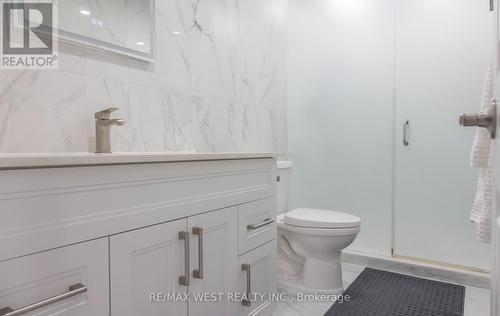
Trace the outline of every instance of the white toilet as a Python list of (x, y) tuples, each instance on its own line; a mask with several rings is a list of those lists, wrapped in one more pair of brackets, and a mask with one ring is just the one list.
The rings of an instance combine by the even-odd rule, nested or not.
[(337, 211), (303, 208), (295, 209), (287, 212), (288, 187), (293, 163), (289, 161), (278, 161), (278, 182), (277, 203), (279, 216), (277, 216), (278, 238), (277, 276), (279, 289), (291, 293), (315, 293), (337, 295), (343, 292), (343, 287), (340, 257), (342, 250), (352, 243), (360, 231), (361, 221), (359, 217)]

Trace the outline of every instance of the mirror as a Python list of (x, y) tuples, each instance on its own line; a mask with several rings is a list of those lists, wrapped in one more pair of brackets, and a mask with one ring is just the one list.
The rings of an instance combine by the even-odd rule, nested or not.
[(59, 2), (59, 37), (65, 40), (85, 44), (93, 47), (112, 51), (148, 61), (154, 61), (154, 0), (65, 0)]

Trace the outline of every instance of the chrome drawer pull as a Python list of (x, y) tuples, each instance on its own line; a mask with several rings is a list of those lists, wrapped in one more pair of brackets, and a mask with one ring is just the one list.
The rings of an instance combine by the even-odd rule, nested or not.
[(179, 283), (180, 285), (189, 286), (189, 274), (190, 258), (189, 237), (189, 232), (184, 231), (180, 231), (178, 237), (180, 240), (184, 240), (185, 245), (184, 249), (185, 255), (185, 262), (184, 271), (185, 271), (183, 276), (179, 276)]
[(250, 307), (251, 305), (250, 299), (251, 287), (251, 266), (248, 264), (242, 264), (242, 271), (246, 271), (246, 281), (247, 285), (246, 290), (247, 299), (242, 300), (242, 305), (245, 306)]
[(16, 316), (21, 315), (26, 313), (43, 307), (53, 303), (58, 302), (73, 296), (83, 293), (87, 291), (87, 287), (79, 283), (71, 285), (68, 292), (64, 293), (42, 301), (14, 310), (8, 307), (0, 309), (0, 316)]
[(193, 278), (203, 279), (203, 229), (199, 227), (193, 227), (192, 231), (193, 235), (197, 235), (198, 237), (198, 269), (193, 270)]
[(251, 224), (247, 225), (247, 229), (250, 230), (255, 230), (267, 225), (268, 225), (274, 222), (274, 219), (270, 218), (266, 218), (263, 223), (257, 224)]

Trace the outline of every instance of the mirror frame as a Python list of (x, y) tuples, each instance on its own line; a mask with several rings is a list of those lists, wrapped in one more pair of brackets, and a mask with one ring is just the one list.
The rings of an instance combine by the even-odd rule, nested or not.
[(89, 37), (61, 29), (59, 24), (56, 35), (58, 39), (71, 44), (76, 44), (87, 47), (119, 54), (145, 61), (153, 63), (155, 62), (156, 52), (156, 41), (155, 0), (148, 0), (150, 4), (150, 20), (151, 52), (149, 53), (145, 53), (135, 50)]

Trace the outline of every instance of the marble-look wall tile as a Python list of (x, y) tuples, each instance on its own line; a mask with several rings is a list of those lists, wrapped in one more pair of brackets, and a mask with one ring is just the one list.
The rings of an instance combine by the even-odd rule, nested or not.
[(286, 0), (156, 0), (156, 63), (150, 63), (117, 54), (64, 43), (60, 44), (59, 70), (53, 71), (0, 71), (0, 152), (78, 152), (93, 151), (95, 144), (93, 113), (109, 106), (120, 106), (120, 110), (112, 115), (127, 120), (127, 125), (112, 129), (113, 151), (168, 151), (183, 150), (193, 151), (286, 151), (285, 28)]
[(85, 77), (79, 74), (61, 71), (31, 71), (10, 71), (8, 75), (2, 76), (0, 84), (0, 148), (2, 152), (79, 152), (88, 150), (88, 135), (90, 131), (84, 118), (85, 96)]

